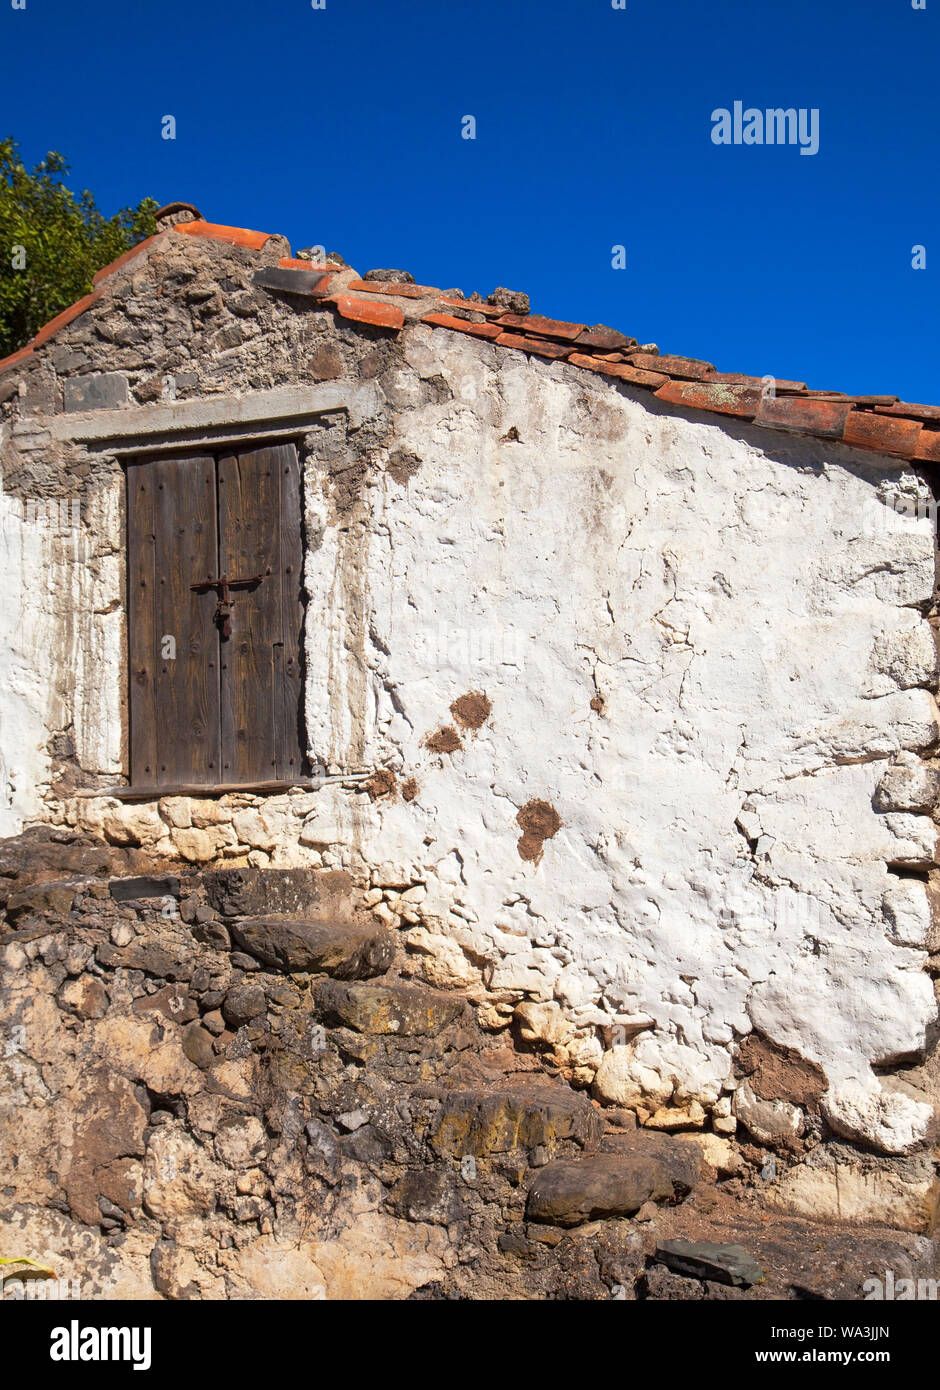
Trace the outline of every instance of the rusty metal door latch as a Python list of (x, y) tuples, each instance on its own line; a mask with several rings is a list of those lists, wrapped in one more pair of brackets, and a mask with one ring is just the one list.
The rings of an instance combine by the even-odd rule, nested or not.
[(192, 591), (204, 593), (214, 589), (218, 595), (218, 601), (213, 617), (213, 621), (219, 629), (223, 641), (231, 637), (231, 617), (233, 596), (231, 592), (232, 588), (254, 588), (272, 573), (269, 566), (265, 571), (249, 578), (237, 579), (230, 579), (224, 574), (216, 580), (208, 579), (190, 585)]

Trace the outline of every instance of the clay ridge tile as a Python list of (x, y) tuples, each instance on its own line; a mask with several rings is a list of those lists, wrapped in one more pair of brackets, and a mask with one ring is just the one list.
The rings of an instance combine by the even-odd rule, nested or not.
[(929, 421), (940, 421), (940, 406), (923, 404), (914, 404), (900, 401), (895, 404), (875, 407), (878, 414), (882, 413)]
[(706, 362), (674, 355), (657, 355), (638, 353), (631, 353), (630, 360), (634, 366), (663, 373), (671, 377), (693, 380), (705, 380), (715, 373), (714, 365)]
[(758, 424), (776, 428), (808, 433), (823, 437), (840, 438), (850, 407), (848, 402), (825, 401), (796, 396), (783, 397), (769, 397), (762, 400), (756, 419)]
[(339, 268), (335, 265), (320, 264), (301, 258), (284, 257), (278, 260), (278, 267), (282, 269), (294, 269), (323, 274), (336, 272)]
[(257, 231), (201, 221), (177, 224), (172, 228), (173, 232), (202, 238), (219, 240), (235, 245), (257, 250), (261, 249), (272, 234)]
[(910, 459), (916, 449), (923, 426), (919, 421), (891, 417), (873, 412), (852, 409), (847, 416), (842, 437), (847, 444)]
[(928, 426), (924, 426), (918, 438), (913, 456), (914, 460), (940, 463), (940, 429), (933, 429)]

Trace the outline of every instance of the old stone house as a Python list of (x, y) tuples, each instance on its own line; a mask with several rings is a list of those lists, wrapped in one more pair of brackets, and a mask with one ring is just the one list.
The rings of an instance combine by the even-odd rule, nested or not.
[[(911, 1164), (934, 1142), (937, 925), (931, 915), (937, 850), (934, 464), (940, 460), (940, 408), (810, 389), (798, 382), (724, 372), (614, 331), (531, 314), (525, 296), (438, 290), (391, 271), (360, 276), (337, 257), (293, 258), (284, 238), (212, 224), (179, 207), (163, 215), (158, 234), (98, 274), (93, 291), (1, 365), (3, 598), (0, 608), (0, 831), (9, 837), (34, 824), (79, 828), (171, 863), (343, 869), (435, 986), (465, 991), (494, 1031), (517, 1019), (568, 1079), (603, 1102), (727, 1134), (750, 1115), (752, 1132), (798, 1136), (805, 1128)], [(777, 1092), (728, 1082), (748, 1045), (776, 1059)]]

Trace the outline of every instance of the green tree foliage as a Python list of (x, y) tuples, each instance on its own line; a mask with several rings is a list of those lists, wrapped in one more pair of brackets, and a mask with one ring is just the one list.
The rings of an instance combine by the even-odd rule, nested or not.
[(44, 323), (91, 290), (94, 273), (155, 231), (156, 201), (146, 198), (135, 208), (124, 208), (108, 220), (99, 212), (92, 194), (87, 190), (76, 196), (61, 182), (70, 170), (62, 155), (52, 151), (30, 172), (22, 162), (15, 141), (8, 139), (0, 141), (0, 359), (26, 344)]

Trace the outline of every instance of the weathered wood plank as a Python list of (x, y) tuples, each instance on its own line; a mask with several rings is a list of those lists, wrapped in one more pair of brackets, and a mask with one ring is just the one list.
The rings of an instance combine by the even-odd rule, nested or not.
[(155, 613), (155, 542), (152, 473), (149, 465), (133, 462), (126, 469), (127, 600), (127, 639), (129, 674), (129, 770), (133, 784), (152, 783), (156, 777), (157, 749), (154, 685), (157, 651), (154, 635)]
[(302, 494), (298, 454), (293, 442), (272, 447), (279, 474), (279, 545), (277, 569), (281, 618), (281, 646), (275, 649), (275, 759), (278, 775), (285, 778), (301, 774), (306, 768), (306, 735), (303, 720), (303, 635), (304, 613), (302, 519)]
[(300, 727), (302, 596), (300, 585), (302, 556), (299, 466), (293, 444), (275, 445), (223, 458), (219, 463), (220, 565), (230, 580), (265, 575), (257, 587), (234, 590), (231, 640), (222, 643), (222, 772), (224, 780), (236, 783), (291, 779), (304, 773), (303, 741)]
[[(255, 588), (234, 590), (231, 639), (222, 643), (222, 689), (223, 779), (241, 783), (276, 777), (273, 731), (274, 686), (273, 647), (280, 627), (276, 590), (267, 575)], [(220, 571), (232, 579), (243, 579), (272, 570), (276, 553), (276, 495), (273, 490), (267, 449), (222, 458), (219, 463)]]
[(319, 790), (326, 783), (360, 782), (374, 776), (374, 770), (363, 772), (339, 774), (319, 779), (303, 778), (232, 784), (177, 783), (158, 785), (124, 786), (77, 789), (74, 794), (76, 798), (91, 799), (108, 797), (124, 801), (147, 800), (168, 796), (219, 797), (237, 792), (262, 794), (285, 793), (295, 787), (305, 791)]
[[(218, 635), (213, 619), (217, 599), (213, 592), (197, 594), (190, 585), (216, 576), (218, 563), (215, 466), (209, 454), (190, 458), (166, 457), (151, 464), (154, 491), (155, 571), (155, 628), (156, 658), (154, 698), (157, 739), (156, 783), (219, 781), (220, 749)], [(164, 651), (168, 638), (175, 642), (175, 659)]]

